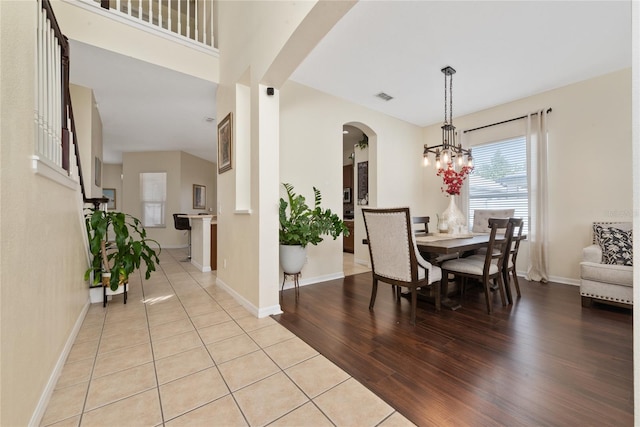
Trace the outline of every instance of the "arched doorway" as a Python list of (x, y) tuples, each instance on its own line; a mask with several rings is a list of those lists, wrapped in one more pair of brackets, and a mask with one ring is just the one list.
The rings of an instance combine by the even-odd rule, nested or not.
[(372, 161), (376, 140), (376, 135), (368, 126), (357, 122), (347, 122), (343, 126), (343, 213), (345, 222), (350, 229), (351, 236), (345, 239), (343, 254), (343, 271), (346, 276), (370, 271), (370, 266), (368, 248), (362, 243), (365, 233), (361, 210), (364, 206), (371, 205), (372, 200), (375, 200), (375, 186), (372, 186)]

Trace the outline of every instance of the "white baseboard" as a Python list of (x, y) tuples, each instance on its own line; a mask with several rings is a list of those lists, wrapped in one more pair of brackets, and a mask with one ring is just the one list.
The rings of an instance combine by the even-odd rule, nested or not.
[(43, 391), (29, 423), (29, 427), (36, 427), (40, 426), (42, 420), (58, 380), (61, 374), (68, 356), (74, 343), (80, 329), (91, 304), (90, 299), (88, 299), (79, 315), (58, 359)]
[(269, 316), (273, 314), (281, 314), (282, 312), (281, 308), (279, 304), (273, 306), (262, 308), (260, 309), (253, 304), (229, 286), (223, 281), (219, 278), (216, 278), (216, 284), (223, 288), (226, 291), (237, 301), (252, 314), (257, 317), (261, 318)]

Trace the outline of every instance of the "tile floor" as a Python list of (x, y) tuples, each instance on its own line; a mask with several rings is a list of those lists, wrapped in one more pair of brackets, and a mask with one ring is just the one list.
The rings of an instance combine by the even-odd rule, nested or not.
[(145, 283), (132, 277), (128, 302), (125, 306), (118, 295), (104, 308), (99, 304), (92, 304), (70, 353), (42, 421), (41, 426), (198, 426), (205, 425), (228, 426), (403, 426), (412, 424), (362, 385), (272, 319), (254, 317), (223, 290), (215, 285), (216, 273), (201, 273), (186, 262), (180, 262), (185, 256), (185, 250), (163, 250), (158, 271)]

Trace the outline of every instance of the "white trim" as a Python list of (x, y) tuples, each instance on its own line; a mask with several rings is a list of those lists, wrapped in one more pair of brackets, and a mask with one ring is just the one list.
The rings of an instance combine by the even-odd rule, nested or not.
[(57, 361), (35, 409), (29, 422), (29, 427), (36, 427), (40, 426), (42, 420), (58, 380), (61, 374), (68, 356), (72, 348), (90, 306), (90, 301), (88, 298), (76, 321)]
[(279, 305), (276, 305), (260, 309), (258, 308), (245, 298), (230, 287), (223, 281), (219, 278), (216, 279), (216, 284), (223, 288), (227, 292), (234, 297), (234, 299), (238, 302), (253, 315), (259, 318), (266, 317), (270, 315), (277, 314), (281, 314), (282, 311)]
[(578, 279), (574, 279), (556, 276), (550, 276), (549, 278), (549, 282), (557, 283), (560, 284), (564, 284), (574, 286), (580, 286), (580, 280)]
[(115, 12), (102, 8), (99, 4), (92, 1), (78, 0), (61, 0), (67, 3), (84, 9), (103, 16), (118, 22), (126, 24), (136, 28), (156, 35), (183, 45), (183, 46), (188, 47), (215, 57), (219, 57), (219, 50), (213, 46), (209, 46), (203, 43), (172, 32), (163, 28), (158, 27), (155, 25), (147, 23), (136, 18), (130, 18), (125, 15), (123, 16), (117, 11)]
[(234, 210), (234, 214), (239, 215), (248, 215), (252, 214), (252, 210), (250, 209), (243, 209), (239, 210)]
[(32, 169), (34, 173), (43, 177), (51, 180), (70, 189), (74, 190), (78, 190), (78, 182), (69, 176), (67, 174), (63, 169), (36, 155), (31, 156), (32, 162)]

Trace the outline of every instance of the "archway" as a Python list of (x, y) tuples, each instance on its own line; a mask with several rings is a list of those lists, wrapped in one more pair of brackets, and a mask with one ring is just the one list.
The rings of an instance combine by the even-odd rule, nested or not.
[(360, 122), (348, 122), (343, 124), (343, 182), (344, 186), (343, 195), (343, 213), (345, 221), (352, 232), (351, 238), (345, 239), (345, 247), (343, 253), (343, 269), (345, 276), (370, 271), (370, 264), (368, 248), (362, 241), (366, 238), (366, 234), (361, 209), (366, 206), (375, 206), (377, 198), (376, 171), (376, 159), (377, 135), (370, 127)]

